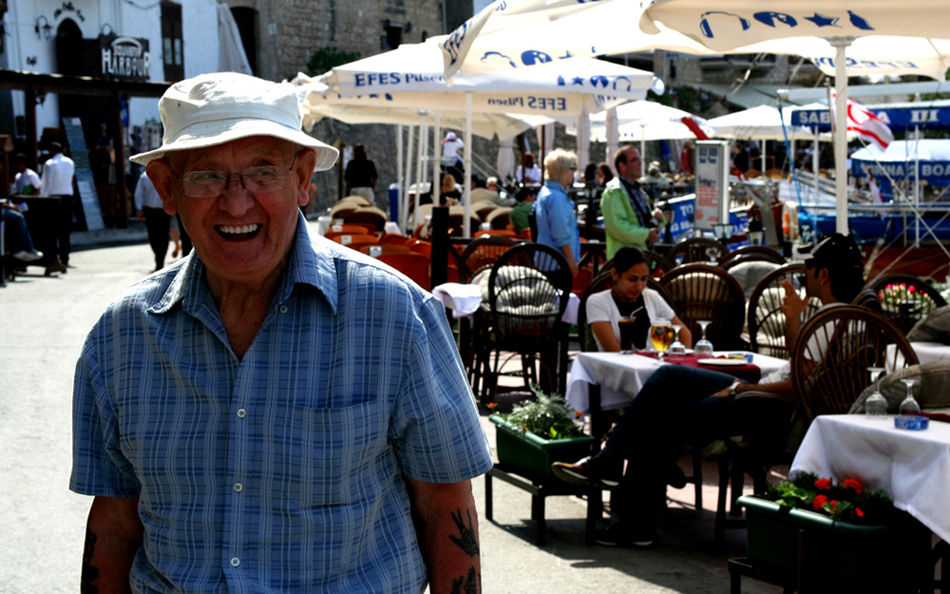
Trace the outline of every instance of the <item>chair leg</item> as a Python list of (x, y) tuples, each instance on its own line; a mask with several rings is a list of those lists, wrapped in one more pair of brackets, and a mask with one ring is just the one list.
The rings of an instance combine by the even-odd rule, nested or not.
[(692, 451), (693, 471), (692, 480), (694, 484), (695, 503), (697, 510), (703, 508), (703, 499), (702, 490), (703, 485), (702, 474), (702, 458), (700, 454), (700, 448), (695, 444)]
[(737, 500), (742, 494), (744, 486), (744, 466), (739, 459), (734, 457), (732, 467), (730, 472), (732, 485), (730, 495), (730, 515), (735, 517), (742, 516), (742, 509), (737, 505)]
[(730, 476), (730, 457), (724, 455), (718, 459), (719, 481), (719, 488), (716, 515), (714, 533), (714, 542), (719, 543), (724, 541), (728, 495)]

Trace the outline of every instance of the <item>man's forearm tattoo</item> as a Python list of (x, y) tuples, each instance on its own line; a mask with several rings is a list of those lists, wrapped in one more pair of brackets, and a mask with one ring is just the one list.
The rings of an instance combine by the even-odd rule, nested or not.
[(477, 586), (478, 576), (473, 566), (469, 570), (467, 578), (459, 578), (458, 580), (454, 580), (453, 583), (451, 594), (478, 594), (478, 584)]
[(470, 510), (466, 512), (468, 517), (468, 525), (465, 524), (462, 516), (461, 509), (452, 514), (452, 518), (460, 532), (460, 538), (450, 534), (451, 540), (463, 550), (469, 557), (474, 557), (479, 555), (479, 547)]
[(80, 590), (82, 594), (97, 594), (98, 590), (96, 586), (92, 584), (97, 578), (99, 572), (97, 568), (92, 566), (91, 562), (98, 537), (87, 527), (85, 543), (82, 563), (81, 580), (81, 585)]

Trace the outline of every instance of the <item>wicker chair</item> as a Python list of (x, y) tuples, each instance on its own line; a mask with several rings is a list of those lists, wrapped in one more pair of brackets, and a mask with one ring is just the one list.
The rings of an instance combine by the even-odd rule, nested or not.
[(741, 338), (745, 316), (745, 300), (742, 288), (734, 278), (719, 267), (702, 264), (689, 264), (676, 267), (659, 281), (664, 286), (671, 297), (670, 305), (694, 336), (700, 336), (701, 332), (697, 320), (708, 320), (712, 322), (706, 330), (706, 336), (718, 350), (738, 349), (746, 347)]
[[(900, 274), (881, 275), (865, 286), (872, 290), (878, 297), (881, 303), (883, 314), (889, 319), (906, 335), (916, 322), (938, 307), (947, 305), (946, 301), (937, 290), (924, 280), (913, 276)], [(887, 294), (887, 286), (905, 284), (908, 288), (906, 294), (901, 290), (897, 290), (896, 303)], [(914, 298), (911, 294), (911, 288), (915, 294), (922, 297)]]
[[(785, 339), (786, 326), (784, 313), (782, 309), (784, 298), (783, 282), (787, 280), (795, 287), (801, 297), (805, 299), (805, 290), (799, 279), (805, 270), (804, 264), (792, 264), (780, 268), (768, 274), (757, 284), (750, 297), (747, 316), (749, 338), (753, 351), (774, 357), (787, 359), (789, 355)], [(810, 298), (802, 320), (807, 320), (820, 308), (821, 302), (816, 298)]]
[(517, 243), (513, 239), (503, 236), (486, 235), (475, 239), (466, 246), (459, 257), (459, 278), (461, 283), (469, 284), (481, 271), (488, 271), (499, 257)]
[[(561, 319), (568, 303), (572, 280), (572, 276), (565, 258), (555, 249), (536, 243), (523, 243), (509, 249), (500, 256), (492, 267), (488, 280), (488, 300), (483, 306), (486, 315), (482, 317), (476, 344), (480, 352), (476, 361), (476, 368), (483, 376), (481, 393), (483, 401), (493, 401), (497, 386), (497, 379), (502, 363), (502, 352), (511, 353), (508, 357), (520, 355), (523, 363), (523, 374), (526, 385), (531, 381), (540, 383), (545, 390), (555, 390), (557, 376), (550, 372), (551, 367), (537, 355), (541, 353), (553, 353), (556, 345), (564, 346), (568, 328)], [(528, 360), (537, 360), (549, 373), (543, 376), (536, 375), (534, 363)], [(560, 362), (565, 358), (559, 351), (555, 358)], [(496, 354), (494, 365), (490, 364), (492, 352)], [(545, 357), (549, 364), (552, 359)]]
[[(896, 368), (918, 364), (917, 356), (900, 330), (885, 318), (865, 308), (847, 305), (827, 308), (813, 316), (802, 328), (798, 339), (792, 350), (792, 379), (802, 411), (809, 422), (816, 416), (822, 414), (846, 414), (860, 394), (871, 383), (868, 367)], [(890, 343), (896, 345), (892, 361), (887, 361), (887, 347)]]
[(782, 254), (771, 248), (764, 246), (753, 246), (744, 246), (726, 254), (720, 259), (719, 264), (723, 269), (728, 270), (732, 267), (742, 262), (756, 260), (771, 262), (782, 265), (786, 264), (786, 260)]
[(667, 255), (667, 259), (671, 262), (677, 262), (678, 257), (682, 257), (682, 264), (695, 263), (707, 263), (713, 260), (718, 261), (728, 252), (728, 248), (718, 241), (707, 237), (691, 237), (675, 245)]

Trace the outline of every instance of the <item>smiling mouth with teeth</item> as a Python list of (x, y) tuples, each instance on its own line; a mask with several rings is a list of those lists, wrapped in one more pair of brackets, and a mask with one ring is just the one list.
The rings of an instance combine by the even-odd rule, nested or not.
[(238, 226), (232, 225), (221, 225), (215, 227), (216, 232), (222, 237), (229, 240), (243, 240), (253, 238), (259, 231), (262, 225), (256, 224), (250, 225), (242, 225)]

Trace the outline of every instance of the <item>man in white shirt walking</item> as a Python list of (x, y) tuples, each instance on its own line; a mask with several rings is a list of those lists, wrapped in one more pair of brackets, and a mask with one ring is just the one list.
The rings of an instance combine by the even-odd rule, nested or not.
[(56, 217), (51, 223), (53, 234), (52, 247), (56, 249), (49, 250), (50, 255), (58, 255), (58, 260), (47, 267), (47, 274), (58, 271), (65, 273), (71, 249), (70, 239), (73, 205), (73, 179), (75, 171), (74, 161), (64, 155), (62, 145), (57, 142), (52, 142), (50, 149), (52, 155), (44, 164), (41, 181), (42, 185), (40, 195), (44, 197), (56, 197), (60, 198)]
[(155, 256), (155, 271), (161, 270), (164, 266), (164, 262), (167, 255), (171, 217), (164, 209), (162, 201), (153, 184), (144, 171), (137, 182), (134, 197), (136, 211), (138, 220), (145, 222), (150, 246)]

